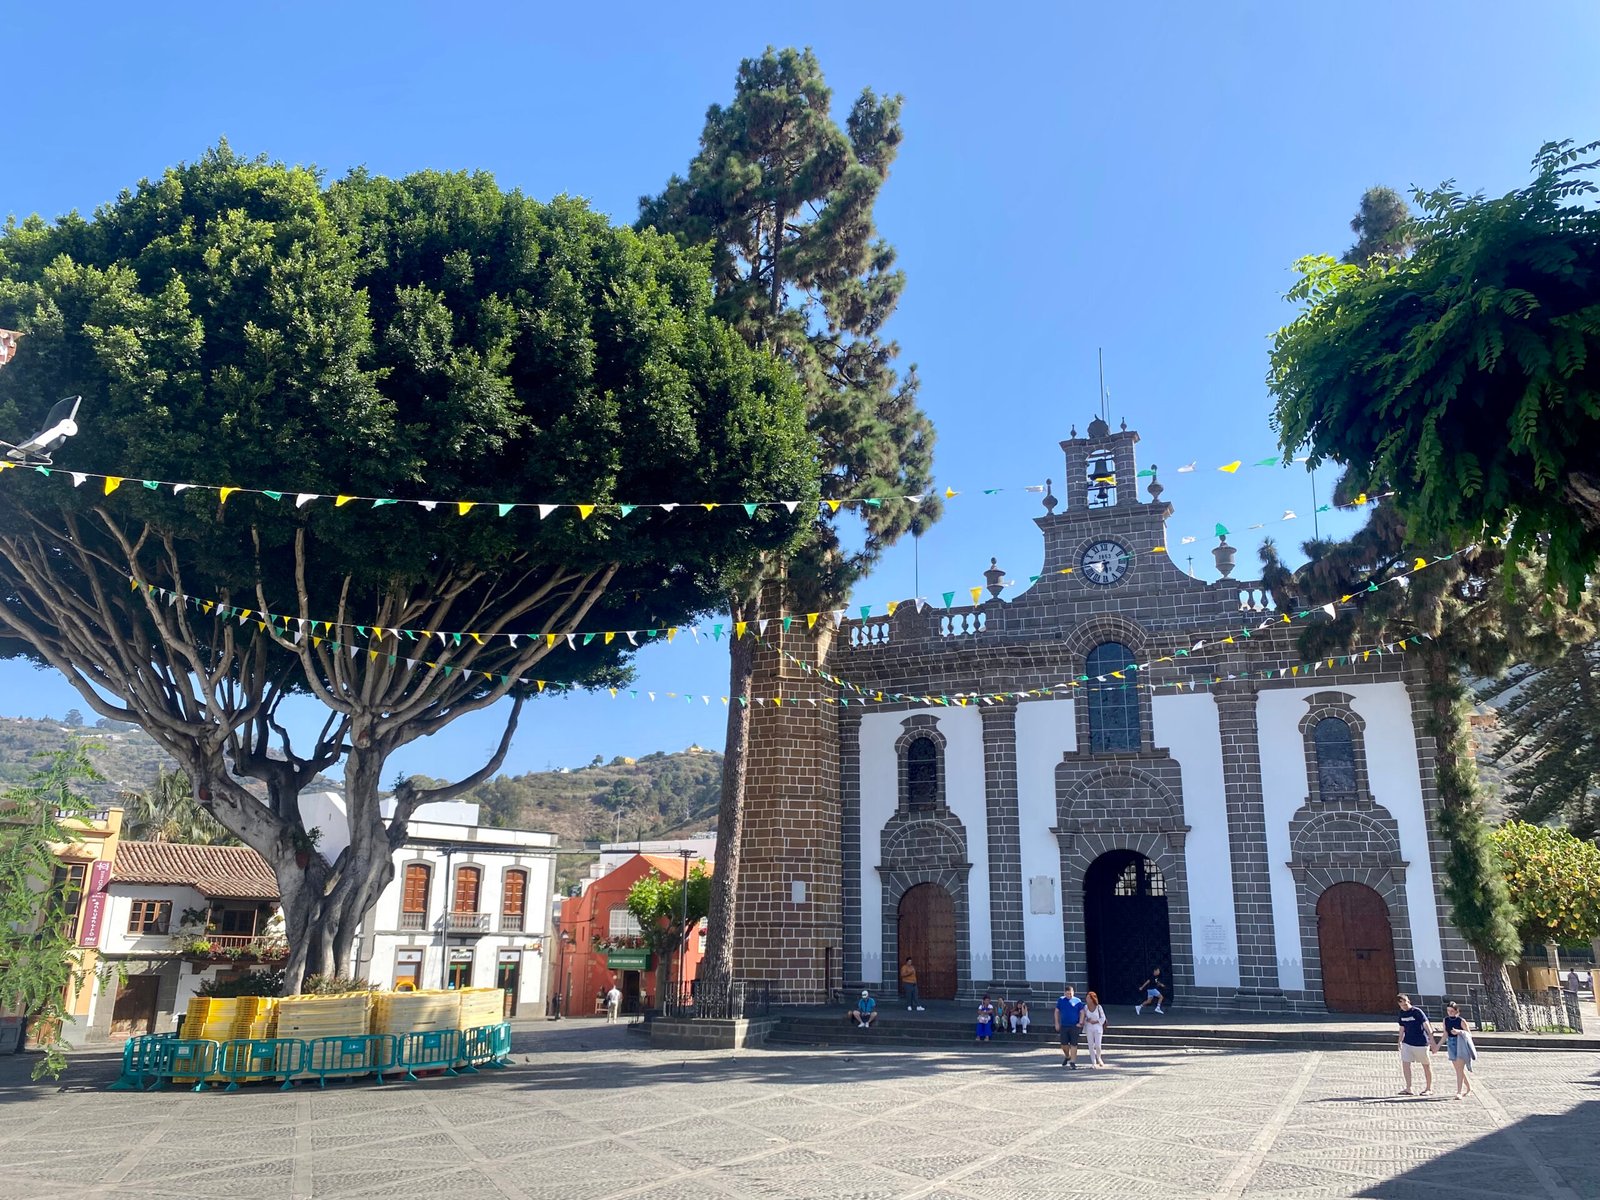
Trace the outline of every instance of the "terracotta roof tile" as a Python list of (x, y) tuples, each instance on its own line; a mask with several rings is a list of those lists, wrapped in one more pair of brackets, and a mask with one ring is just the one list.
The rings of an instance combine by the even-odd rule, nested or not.
[(262, 856), (249, 847), (196, 845), (177, 843), (122, 841), (118, 846), (112, 873), (113, 882), (145, 884), (181, 884), (193, 887), (203, 895), (215, 898), (278, 900), (280, 892), (273, 871)]
[[(681, 879), (684, 871), (683, 859), (675, 855), (671, 856), (642, 853), (636, 856), (643, 860), (665, 877), (671, 879)], [(690, 859), (690, 870), (699, 865), (708, 875), (713, 872), (713, 864), (710, 860), (698, 859)]]

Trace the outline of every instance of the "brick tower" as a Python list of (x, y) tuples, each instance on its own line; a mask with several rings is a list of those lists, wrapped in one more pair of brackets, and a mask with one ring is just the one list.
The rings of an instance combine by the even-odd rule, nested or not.
[[(838, 720), (837, 689), (793, 660), (818, 666), (818, 642), (803, 616), (782, 627), (782, 586), (772, 586), (762, 600), (767, 630), (755, 652), (745, 808), (734, 938), (734, 977), (771, 983), (777, 1002), (802, 1003), (826, 1000), (830, 988), (840, 986), (842, 954), (840, 803)], [(816, 629), (832, 630), (833, 618), (824, 613)]]

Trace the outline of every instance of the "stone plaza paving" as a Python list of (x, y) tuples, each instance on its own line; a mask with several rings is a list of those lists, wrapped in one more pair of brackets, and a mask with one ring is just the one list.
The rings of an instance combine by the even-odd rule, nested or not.
[(1572, 1052), (1501, 1053), (1483, 1062), (1475, 1096), (1455, 1103), (1447, 1062), (1437, 1059), (1443, 1099), (1400, 1098), (1396, 1054), (1366, 1050), (1199, 1052), (1111, 1049), (1109, 1069), (1065, 1071), (1045, 1036), (1031, 1052), (1006, 1047), (926, 1050), (862, 1049), (687, 1053), (654, 1051), (622, 1026), (568, 1022), (518, 1032), (514, 1068), (476, 1078), (206, 1094), (106, 1092), (116, 1060), (86, 1056), (60, 1084), (31, 1084), (27, 1058), (0, 1058), (0, 1197), (226, 1197), (243, 1200), (313, 1197), (496, 1197), (558, 1200), (852, 1197), (906, 1200), (1001, 1200), (1077, 1196), (1419, 1197), (1600, 1197), (1600, 1055)]

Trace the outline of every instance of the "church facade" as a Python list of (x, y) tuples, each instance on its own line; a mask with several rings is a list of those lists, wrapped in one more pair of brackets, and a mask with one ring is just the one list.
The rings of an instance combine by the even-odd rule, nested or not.
[[(1156, 481), (1137, 496), (1136, 433), (1097, 421), (1060, 444), (1066, 456), (1065, 502), (1047, 494), (1039, 519), (1044, 559), (1035, 583), (1011, 601), (999, 599), (1001, 572), (991, 563), (991, 599), (965, 608), (902, 603), (891, 616), (842, 621), (820, 647), (828, 674), (874, 694), (872, 704), (816, 673), (819, 646), (798, 621), (757, 650), (755, 694), (785, 699), (753, 708), (735, 947), (738, 976), (771, 981), (781, 998), (808, 1002), (860, 984), (892, 992), (904, 958), (915, 961), (925, 997), (1055, 995), (1063, 983), (1096, 990), (1107, 1004), (1137, 1003), (1140, 983), (1159, 965), (1174, 1002), (1196, 1008), (1391, 1012), (1397, 990), (1433, 1000), (1462, 992), (1475, 975), (1470, 952), (1449, 922), (1440, 877), (1445, 851), (1436, 830), (1433, 752), (1422, 686), (1402, 653), (1358, 655), (1312, 671), (1295, 649), (1300, 625), (1282, 622), (1258, 583), (1195, 580), (1164, 553), (1168, 506)], [(1222, 545), (1217, 564), (1231, 572), (1232, 548)]]

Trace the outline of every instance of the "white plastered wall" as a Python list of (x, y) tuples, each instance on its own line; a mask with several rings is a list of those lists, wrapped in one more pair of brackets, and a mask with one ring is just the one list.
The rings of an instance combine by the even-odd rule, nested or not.
[(992, 977), (992, 936), (989, 899), (991, 890), (987, 852), (986, 792), (981, 718), (976, 708), (923, 708), (905, 712), (868, 714), (862, 718), (860, 730), (860, 833), (862, 852), (861, 904), (863, 976), (887, 981), (897, 976), (893, 969), (884, 974), (882, 935), (882, 880), (876, 870), (881, 854), (881, 831), (897, 810), (899, 781), (895, 743), (904, 732), (903, 722), (910, 716), (926, 713), (937, 717), (939, 733), (946, 739), (944, 762), (946, 803), (965, 828), (971, 869), (968, 875), (969, 910), (970, 978), (984, 981)]
[(1185, 823), (1190, 827), (1185, 846), (1195, 984), (1202, 987), (1237, 988), (1239, 984), (1234, 896), (1219, 718), (1215, 698), (1208, 694), (1157, 695), (1153, 700), (1153, 744), (1169, 750), (1181, 769)]
[[(1073, 700), (1039, 700), (1020, 704), (1016, 714), (1017, 772), (1024, 949), (1028, 981), (1060, 984), (1065, 977), (1059, 842), (1051, 832), (1058, 820), (1055, 774), (1064, 754), (1077, 750)], [(1033, 880), (1049, 880), (1049, 911), (1037, 912), (1032, 884)]]

